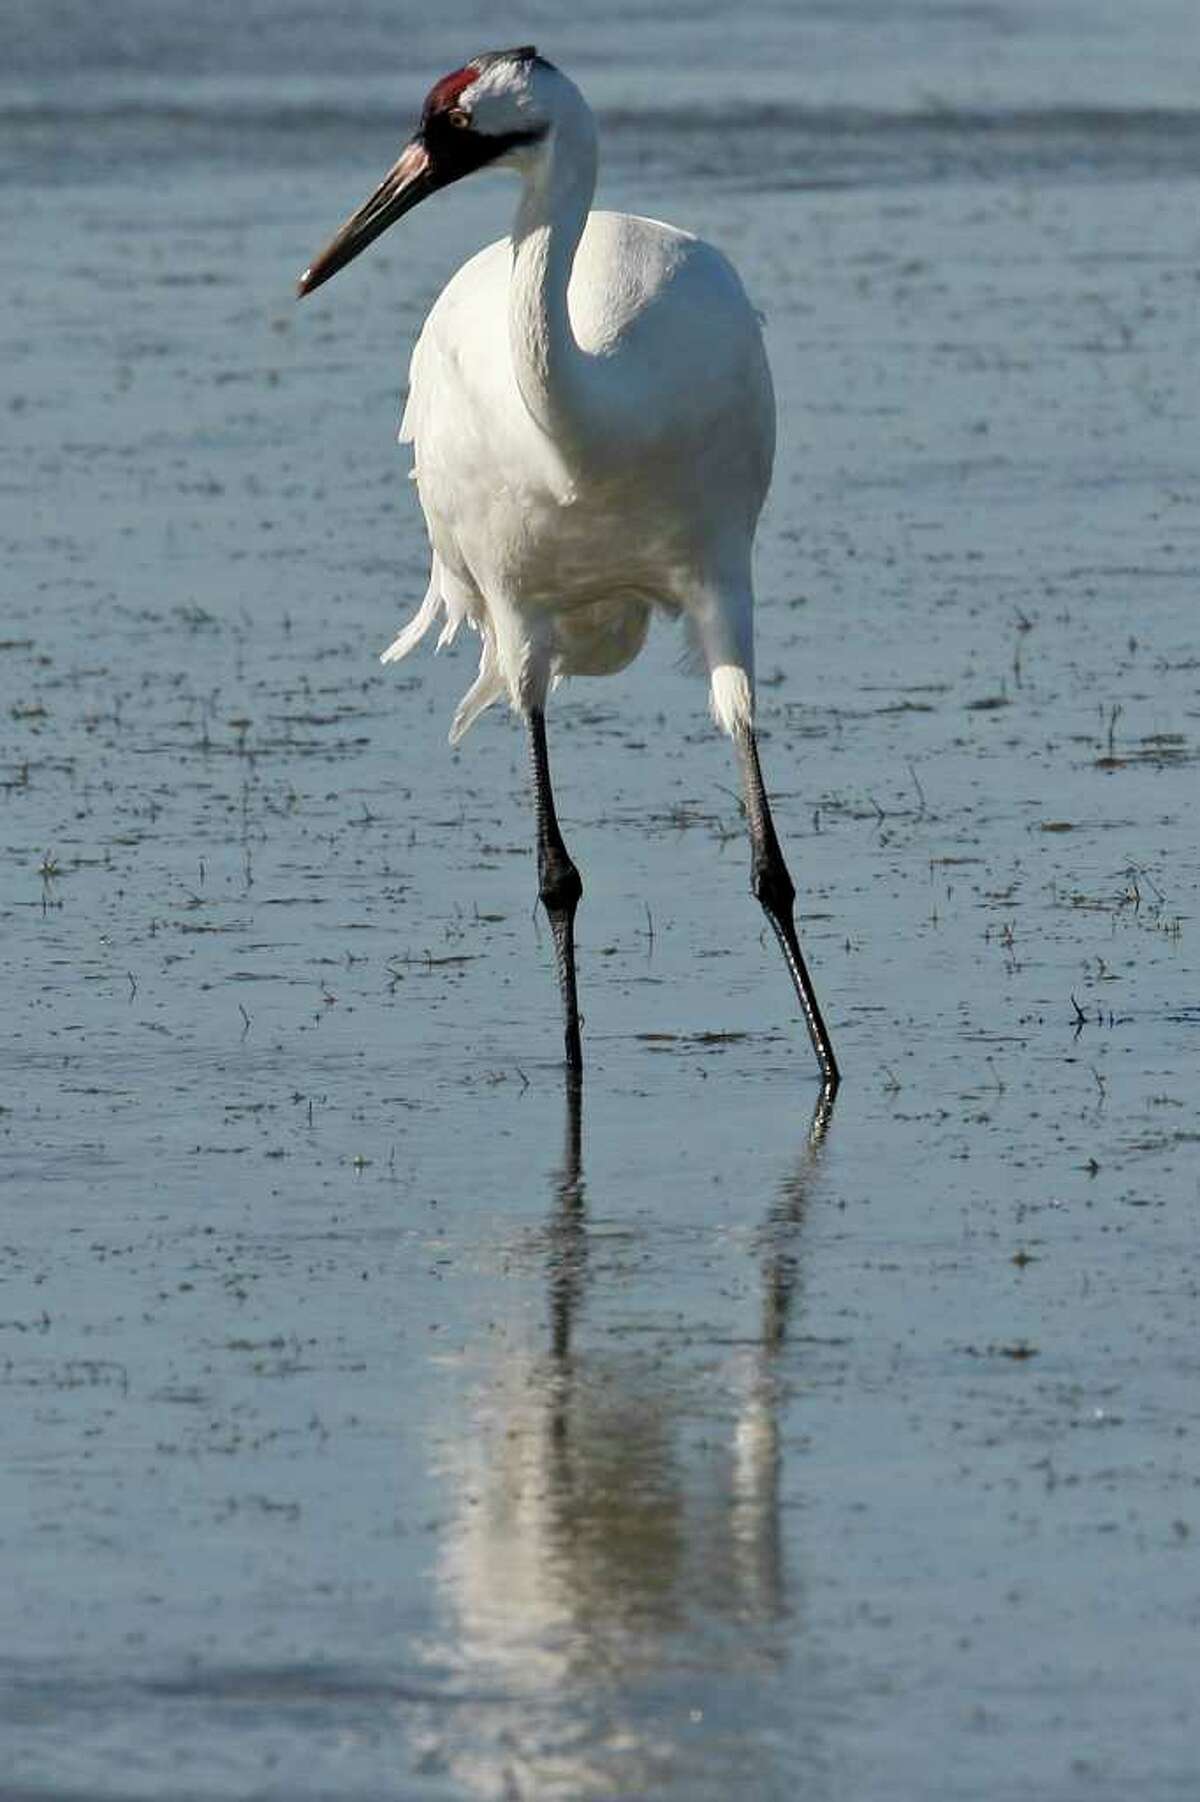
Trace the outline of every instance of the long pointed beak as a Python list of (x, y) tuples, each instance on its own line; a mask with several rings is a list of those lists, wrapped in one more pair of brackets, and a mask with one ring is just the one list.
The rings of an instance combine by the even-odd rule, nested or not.
[(430, 157), (420, 137), (416, 137), (407, 146), (374, 193), (342, 226), (331, 241), (299, 278), (296, 291), (301, 298), (312, 292), (353, 259), (393, 223), (444, 183), (435, 175)]

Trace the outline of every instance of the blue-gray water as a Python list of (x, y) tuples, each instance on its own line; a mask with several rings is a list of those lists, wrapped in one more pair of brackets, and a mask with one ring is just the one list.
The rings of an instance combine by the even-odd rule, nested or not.
[[(1196, 782), (1200, 719), (1196, 32), (1192, 3), (618, 7), (591, 14), (378, 4), (9, 4), (0, 74), (0, 534), (7, 608), (0, 645), (5, 1025), (0, 1052), (0, 1371), (6, 1427), (0, 1478), (0, 1798), (156, 1798), (849, 1802), (1113, 1802), (1196, 1794), (1198, 1563)], [(448, 272), (505, 223), (512, 189), (489, 179), (437, 198), (300, 309), (292, 280), (395, 153), (427, 83), (481, 46), (531, 40), (580, 79), (602, 118), (604, 200), (695, 227), (727, 247), (767, 316), (782, 439), (758, 566), (763, 758), (846, 1081), (827, 1132), (811, 1134), (811, 1055), (752, 899), (731, 761), (664, 629), (632, 672), (556, 696), (550, 728), (564, 827), (585, 878), (580, 963), (590, 1069), (579, 1123), (564, 1103), (548, 936), (536, 916), (522, 736), (497, 710), (452, 754), (443, 742), (471, 649), (383, 671), (374, 659), (423, 590), (425, 540), (393, 438), (411, 336)]]

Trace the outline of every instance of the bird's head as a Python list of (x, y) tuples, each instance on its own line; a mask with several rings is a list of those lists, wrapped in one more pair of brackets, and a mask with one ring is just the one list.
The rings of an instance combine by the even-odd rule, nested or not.
[(484, 52), (437, 82), (426, 97), (418, 130), (370, 198), (345, 223), (299, 279), (298, 294), (311, 293), (374, 241), (387, 227), (434, 192), (486, 166), (517, 162), (545, 137), (552, 123), (551, 84), (565, 80), (530, 45), (507, 50)]

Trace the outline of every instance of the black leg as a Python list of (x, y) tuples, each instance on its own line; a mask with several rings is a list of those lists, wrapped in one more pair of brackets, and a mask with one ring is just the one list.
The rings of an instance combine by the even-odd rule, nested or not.
[(574, 954), (574, 916), (583, 888), (578, 871), (566, 850), (557, 821), (549, 773), (544, 713), (534, 708), (526, 715), (533, 769), (536, 810), (539, 894), (551, 924), (564, 1018), (566, 1064), (570, 1073), (582, 1072), (582, 1056)]
[(781, 852), (768, 805), (753, 731), (747, 726), (734, 735), (742, 779), (752, 851), (751, 887), (772, 925), (784, 955), (807, 1024), (813, 1048), (822, 1071), (825, 1090), (831, 1098), (841, 1079), (828, 1032), (821, 1014), (816, 994), (800, 949), (794, 923), (795, 890)]

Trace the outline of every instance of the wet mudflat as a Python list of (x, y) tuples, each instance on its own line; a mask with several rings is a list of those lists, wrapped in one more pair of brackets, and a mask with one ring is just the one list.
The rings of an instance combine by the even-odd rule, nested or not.
[(632, 672), (560, 692), (550, 722), (563, 825), (586, 882), (579, 961), (590, 1069), (578, 1114), (563, 1091), (548, 934), (536, 917), (522, 736), (497, 709), (452, 753), (443, 737), (474, 664), (471, 646), (383, 671), (374, 659), (424, 590), (425, 540), (393, 436), (410, 337), (446, 273), (506, 219), (502, 181), (447, 194), (301, 310), (288, 297), (295, 272), (371, 182), (378, 150), (336, 114), (310, 129), (298, 170), (251, 107), (235, 114), (257, 157), (180, 154), (149, 184), (127, 116), (108, 120), (119, 155), (37, 168), (28, 109), (5, 125), (17, 175), (0, 188), (5, 241), (0, 525), (7, 603), (0, 662), (6, 1026), (0, 1051), (0, 1373), (6, 1420), (0, 1527), (8, 1631), (0, 1651), (4, 1797), (786, 1798), (1191, 1796), (1200, 1777), (1194, 1675), (1200, 1607), (1196, 1260), (1200, 681), (1195, 177), (1184, 131), (1010, 116), (989, 163), (976, 120), (928, 145), (876, 120), (820, 186), (800, 183), (812, 123), (780, 117), (769, 169), (696, 172), (657, 116), (614, 123), (603, 198), (701, 229), (729, 248), (766, 315), (781, 410), (781, 452), (759, 558), (762, 748), (814, 968), (847, 1077), (831, 1120), (815, 1122), (811, 1054), (752, 899), (732, 763), (665, 628)]

